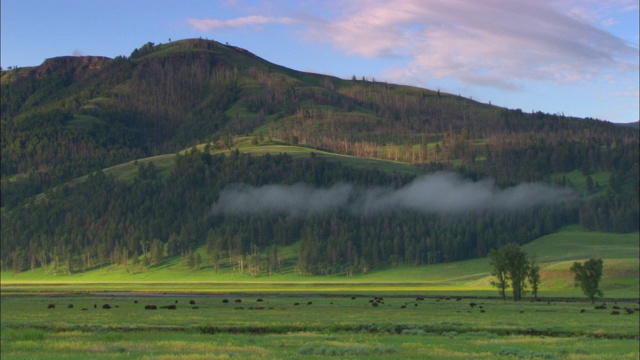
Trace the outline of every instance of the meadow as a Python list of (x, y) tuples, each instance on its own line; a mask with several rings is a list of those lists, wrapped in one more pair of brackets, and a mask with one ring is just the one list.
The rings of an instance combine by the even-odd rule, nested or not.
[[(397, 266), (352, 276), (297, 276), (291, 272), (253, 277), (224, 269), (217, 273), (207, 268), (194, 272), (180, 266), (179, 259), (174, 259), (160, 267), (134, 274), (130, 268), (117, 267), (98, 269), (79, 274), (55, 275), (41, 269), (16, 274), (2, 272), (1, 356), (12, 359), (42, 358), (87, 359), (139, 358), (144, 359), (220, 359), (235, 358), (268, 359), (363, 358), (512, 359), (516, 358), (569, 359), (638, 359), (640, 312), (629, 313), (623, 308), (638, 309), (638, 234), (612, 234), (585, 232), (576, 227), (569, 227), (558, 233), (543, 237), (523, 247), (525, 251), (536, 254), (543, 278), (539, 301), (502, 301), (490, 284), (490, 269), (485, 259), (421, 267)], [(605, 260), (605, 272), (601, 285), (606, 297), (592, 304), (574, 286), (568, 269), (572, 263), (598, 255)], [(157, 305), (158, 310), (145, 310), (145, 305)], [(606, 309), (596, 310), (595, 306), (606, 302)], [(296, 253), (293, 248), (285, 250), (291, 257)], [(160, 308), (175, 305), (176, 309)]]
[[(638, 314), (610, 316), (611, 307), (638, 307), (637, 302), (629, 300), (610, 303), (607, 310), (595, 310), (591, 304), (584, 301), (555, 300), (517, 303), (495, 299), (439, 296), (417, 300), (416, 296), (394, 294), (377, 297), (361, 295), (279, 294), (228, 294), (208, 295), (114, 293), (2, 296), (2, 356), (13, 359), (30, 358), (146, 358), (165, 359), (246, 358), (267, 359), (336, 357), (341, 358), (520, 358), (635, 359), (638, 355)], [(176, 309), (145, 310), (145, 305), (161, 306), (176, 305)], [(104, 304), (112, 307), (104, 310)]]

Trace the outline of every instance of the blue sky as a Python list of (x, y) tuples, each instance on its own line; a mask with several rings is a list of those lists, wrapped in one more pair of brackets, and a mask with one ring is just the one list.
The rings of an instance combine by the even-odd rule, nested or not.
[(616, 122), (630, 122), (639, 120), (639, 0), (414, 0), (392, 1), (364, 0), (356, 1), (334, 0), (268, 1), (218, 0), (1, 0), (1, 66), (36, 66), (51, 57), (69, 55), (94, 55), (111, 57), (126, 55), (146, 42), (163, 43), (173, 40), (202, 37), (242, 47), (269, 61), (295, 69), (349, 78), (353, 75), (444, 91), (509, 108), (595, 118)]

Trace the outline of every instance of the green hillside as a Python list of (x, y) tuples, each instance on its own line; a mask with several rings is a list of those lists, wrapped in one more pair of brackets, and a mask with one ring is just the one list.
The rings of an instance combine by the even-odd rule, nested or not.
[[(162, 44), (146, 43), (126, 57), (58, 57), (45, 60), (40, 66), (3, 71), (1, 81), (1, 191), (2, 241), (0, 268), (20, 276), (45, 268), (74, 277), (118, 267), (135, 257), (154, 266), (171, 266), (177, 257), (201, 252), (200, 258), (224, 268), (224, 258), (259, 277), (269, 273), (296, 274), (373, 276), (379, 269), (410, 268), (484, 258), (489, 250), (513, 241), (523, 245), (575, 223), (587, 230), (616, 234), (637, 233), (639, 212), (638, 129), (595, 120), (501, 108), (448, 93), (355, 78), (343, 79), (285, 68), (239, 48), (208, 40), (189, 39)], [(461, 187), (451, 192), (452, 203), (464, 203), (482, 194), (501, 201), (476, 201), (476, 207), (450, 215), (447, 200), (416, 201), (430, 191), (411, 192), (432, 181)], [(516, 200), (504, 196), (522, 190), (539, 192)], [(277, 258), (296, 245), (298, 255), (283, 262)], [(502, 205), (512, 201), (525, 205), (518, 212)], [(606, 250), (594, 247), (592, 255)]]

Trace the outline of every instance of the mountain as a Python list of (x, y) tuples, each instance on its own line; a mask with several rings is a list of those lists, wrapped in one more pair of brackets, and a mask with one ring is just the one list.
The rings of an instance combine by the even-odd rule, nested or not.
[[(208, 40), (193, 39), (161, 44), (146, 43), (127, 57), (63, 57), (48, 59), (40, 66), (2, 71), (1, 89), (2, 163), (2, 267), (20, 270), (27, 266), (67, 263), (69, 271), (151, 255), (154, 243), (162, 257), (188, 253), (191, 248), (209, 242), (212, 257), (238, 259), (242, 270), (248, 258), (273, 257), (277, 247), (299, 243), (299, 272), (312, 274), (353, 271), (396, 263), (424, 264), (483, 256), (489, 249), (511, 240), (523, 243), (575, 222), (587, 229), (622, 232), (637, 230), (638, 204), (638, 130), (601, 121), (506, 109), (443, 92), (378, 82), (371, 79), (343, 79), (293, 70), (271, 63), (243, 49)], [(551, 206), (547, 204), (512, 213), (500, 205), (467, 208), (464, 215), (446, 216), (439, 211), (410, 208), (365, 217), (351, 209), (375, 189), (388, 189), (387, 207), (399, 203), (398, 196), (413, 196), (395, 190), (416, 188), (429, 181), (415, 176), (444, 170), (462, 175), (446, 178), (448, 182), (470, 187), (473, 194), (482, 193), (481, 183), (492, 195), (545, 183), (548, 188), (574, 189), (579, 200)], [(242, 211), (234, 213), (212, 211), (233, 184), (243, 183), (248, 194), (260, 197), (268, 186), (302, 183), (311, 188), (275, 188), (316, 201), (338, 198), (313, 189), (332, 189), (342, 183), (353, 188), (339, 188), (351, 203), (322, 209), (317, 216), (308, 217), (266, 208), (266, 215)], [(130, 169), (118, 179), (108, 169)], [(398, 171), (398, 162), (416, 171)], [(289, 150), (303, 155), (279, 155)]]

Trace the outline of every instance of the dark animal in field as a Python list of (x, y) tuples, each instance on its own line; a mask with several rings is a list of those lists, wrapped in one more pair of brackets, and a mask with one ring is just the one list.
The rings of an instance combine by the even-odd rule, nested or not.
[(524, 310), (520, 310), (520, 313), (524, 313)]
[(146, 304), (145, 309), (150, 310), (157, 310), (157, 306), (155, 305), (147, 305)]
[(351, 300), (355, 300), (356, 298), (357, 297), (353, 296), (352, 295)]
[(137, 304), (138, 302), (138, 300), (134, 300), (134, 304)]
[(169, 305), (165, 308), (173, 310), (177, 309), (177, 306), (174, 304), (170, 305)]
[(180, 301), (177, 300), (175, 300), (175, 304), (176, 304)]
[(197, 306), (193, 306), (192, 309), (199, 309), (199, 307)]
[(585, 309), (581, 309), (580, 313), (584, 313), (587, 311)]
[(618, 315), (621, 313), (618, 311), (614, 311), (616, 310), (613, 311), (609, 314), (614, 315)]
[(483, 306), (481, 305), (479, 305), (478, 308), (483, 309)]
[(378, 307), (379, 306), (377, 302), (373, 302), (372, 305), (374, 307)]
[(292, 305), (297, 306), (301, 304), (298, 302), (296, 302)]
[(404, 309), (405, 307), (406, 309), (406, 305), (401, 305), (400, 308)]
[(457, 297), (456, 300), (457, 301), (461, 301), (462, 298), (461, 297)]
[(241, 303), (243, 301), (240, 299), (235, 299), (236, 304), (237, 303)]
[(113, 307), (118, 308), (119, 308), (119, 305), (116, 305)]
[(55, 308), (55, 304), (48, 304), (47, 308), (50, 309)]
[(619, 306), (615, 305), (611, 308), (614, 309), (618, 310), (621, 308)]
[(66, 307), (68, 308), (72, 308), (75, 306), (72, 304), (70, 304)]
[(418, 306), (417, 302), (415, 305), (414, 303), (414, 307), (417, 307)]
[(479, 311), (482, 313), (484, 313), (487, 312), (483, 309)]
[(230, 301), (227, 299), (223, 299), (222, 301), (223, 303), (227, 303)]
[(80, 309), (83, 311), (87, 311), (89, 309), (85, 308)]
[(626, 313), (629, 315), (634, 313), (634, 309), (629, 308), (625, 308)]
[(312, 305), (313, 304), (310, 300), (307, 304), (308, 305)]
[(423, 301), (426, 299), (423, 297), (418, 297), (417, 296), (416, 301)]
[(468, 305), (472, 308), (474, 308), (477, 304), (473, 302)]
[(258, 302), (263, 302), (263, 299), (259, 298), (255, 301)]
[(598, 305), (594, 307), (594, 309), (599, 310), (605, 309), (608, 308), (604, 305), (606, 304), (601, 304), (603, 305)]
[(375, 300), (371, 299), (370, 298), (369, 303), (373, 303), (374, 301)]
[(94, 309), (98, 308), (97, 307), (97, 304), (94, 304)]
[(111, 306), (109, 304), (105, 304), (101, 307), (104, 309), (111, 309)]
[(189, 303), (191, 305), (195, 305), (196, 303), (196, 301), (194, 300), (190, 300)]

